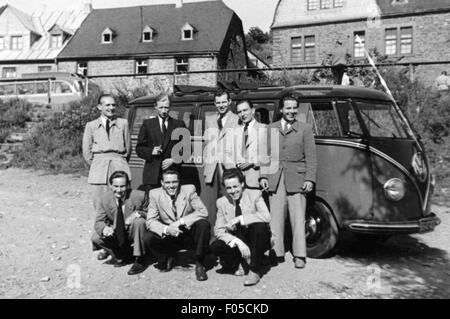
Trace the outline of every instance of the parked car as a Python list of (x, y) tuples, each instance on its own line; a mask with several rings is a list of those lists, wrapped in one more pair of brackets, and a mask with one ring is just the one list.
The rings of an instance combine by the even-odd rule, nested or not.
[[(360, 234), (384, 236), (398, 234), (422, 233), (432, 231), (441, 221), (430, 210), (430, 201), (434, 185), (427, 158), (423, 146), (411, 129), (407, 120), (388, 95), (380, 91), (365, 88), (348, 86), (310, 86), (245, 88), (237, 86), (232, 90), (231, 97), (234, 102), (247, 98), (253, 102), (257, 120), (263, 123), (269, 123), (280, 118), (278, 107), (280, 97), (288, 93), (298, 96), (300, 103), (298, 120), (311, 123), (314, 130), (318, 163), (316, 188), (309, 201), (306, 214), (307, 250), (309, 257), (326, 257), (336, 246), (341, 234), (347, 231)], [(215, 112), (213, 88), (184, 86), (175, 88), (171, 116), (183, 120), (190, 131), (193, 150), (202, 149), (204, 124), (204, 119)], [(142, 97), (129, 102), (128, 118), (130, 122), (133, 151), (130, 162), (134, 187), (140, 186), (144, 161), (136, 156), (135, 149), (137, 137), (143, 120), (156, 115), (154, 97)], [(196, 185), (203, 200), (207, 202), (216, 198), (203, 198), (202, 157), (194, 153), (190, 160), (183, 164), (185, 181)]]

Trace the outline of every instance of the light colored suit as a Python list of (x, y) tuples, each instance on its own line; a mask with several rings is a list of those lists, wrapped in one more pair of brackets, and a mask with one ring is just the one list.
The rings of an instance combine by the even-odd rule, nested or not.
[[(240, 203), (244, 224), (246, 226), (256, 223), (269, 223), (271, 217), (268, 209), (263, 199), (260, 191), (244, 189), (240, 202)], [(226, 225), (235, 217), (235, 205), (232, 199), (226, 195), (217, 200), (217, 217), (214, 230), (216, 238), (223, 241), (228, 244), (236, 237), (227, 230)]]
[(198, 195), (194, 185), (182, 185), (175, 201), (177, 216), (175, 216), (170, 199), (162, 187), (150, 190), (149, 195), (149, 202), (147, 216), (147, 229), (163, 237), (163, 232), (165, 227), (178, 220), (182, 217), (188, 229), (196, 222), (202, 219), (207, 219), (208, 215), (208, 211)]
[(279, 149), (279, 154), (274, 154), (268, 153), (273, 157), (277, 158), (279, 167), (273, 174), (262, 174), (268, 181), (270, 194), (271, 222), (271, 229), (274, 235), (275, 242), (274, 249), (277, 256), (281, 257), (285, 255), (284, 238), (284, 230), (286, 214), (288, 209), (291, 223), (293, 238), (292, 248), (294, 257), (306, 257), (305, 217), (306, 203), (306, 196), (301, 193), (302, 188), (305, 181), (315, 182), (316, 176), (316, 151), (314, 138), (311, 124), (297, 122), (293, 123), (290, 129), (284, 131), (282, 127), (281, 121), (269, 124), (268, 128), (279, 131), (279, 139), (273, 143), (278, 143)]
[(222, 163), (226, 165), (226, 156), (225, 152), (227, 143), (232, 143), (233, 139), (233, 130), (238, 124), (239, 117), (231, 111), (228, 111), (225, 122), (221, 131), (219, 133), (217, 122), (218, 116), (216, 112), (205, 118), (205, 136), (204, 136), (206, 144), (204, 150), (204, 171), (205, 183), (212, 183), (216, 168), (220, 168)]
[(271, 154), (272, 147), (269, 142), (269, 153), (271, 157), (276, 157), (279, 161), (279, 169), (272, 174), (262, 174), (262, 176), (268, 179), (270, 192), (276, 192), (282, 172), (284, 174), (286, 191), (290, 193), (300, 192), (303, 185), (306, 180), (313, 182), (316, 180), (316, 170), (317, 166), (316, 159), (316, 151), (314, 138), (311, 124), (296, 121), (288, 131), (284, 132), (281, 126), (281, 120), (268, 125), (268, 130), (275, 129), (279, 131), (279, 138), (278, 142), (279, 150), (279, 154)]
[(228, 144), (228, 148), (226, 150), (226, 158), (231, 159), (224, 165), (226, 169), (233, 168), (239, 163), (255, 163), (252, 167), (243, 171), (246, 185), (250, 188), (259, 189), (259, 179), (261, 176), (261, 166), (268, 164), (269, 160), (267, 145), (267, 126), (254, 120), (253, 120), (248, 128), (248, 137), (246, 145), (243, 145), (244, 141), (243, 137), (244, 127), (243, 125), (238, 125), (234, 130), (234, 143)]
[(131, 154), (131, 142), (127, 119), (117, 118), (111, 121), (109, 138), (100, 117), (87, 123), (84, 131), (82, 147), (84, 159), (90, 164), (90, 169), (88, 179), (88, 183), (93, 184), (100, 184), (107, 185), (109, 177), (115, 170), (124, 170), (128, 175), (131, 180), (131, 173), (127, 161)]

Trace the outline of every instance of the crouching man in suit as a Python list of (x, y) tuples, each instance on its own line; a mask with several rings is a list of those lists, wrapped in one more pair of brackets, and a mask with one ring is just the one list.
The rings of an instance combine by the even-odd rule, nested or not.
[(235, 275), (243, 275), (243, 270), (239, 269), (242, 261), (245, 267), (249, 270), (244, 280), (244, 285), (249, 286), (257, 284), (260, 281), (262, 261), (265, 252), (270, 249), (270, 243), (271, 233), (269, 224), (270, 222), (270, 214), (259, 190), (249, 190), (244, 187), (245, 183), (243, 174), (237, 169), (231, 169), (225, 171), (222, 178), (227, 195), (217, 200), (217, 218), (215, 226), (215, 235), (217, 240), (212, 245), (213, 253), (221, 258), (221, 262), (223, 266), (222, 272), (234, 272)]
[(102, 195), (97, 206), (97, 214), (94, 227), (95, 231), (92, 237), (93, 249), (95, 251), (103, 248), (113, 258), (106, 263), (112, 264), (116, 267), (121, 267), (127, 265), (130, 259), (134, 256), (135, 262), (127, 274), (132, 275), (143, 272), (146, 268), (144, 257), (146, 253), (146, 245), (144, 241), (144, 235), (147, 231), (145, 226), (146, 218), (146, 211), (148, 203), (144, 192), (130, 189), (129, 175), (123, 171), (116, 171), (109, 177), (110, 191)]
[(204, 266), (204, 261), (206, 254), (209, 249), (210, 233), (210, 225), (208, 221), (208, 212), (204, 204), (198, 196), (194, 185), (186, 185), (180, 186), (180, 179), (178, 171), (172, 170), (167, 170), (162, 173), (161, 188), (152, 189), (149, 193), (149, 200), (147, 220), (147, 227), (150, 231), (147, 235), (147, 240), (150, 248), (153, 254), (158, 260), (158, 268), (163, 272), (172, 270), (174, 263), (174, 258), (176, 251), (193, 245), (196, 259), (195, 272), (197, 280), (202, 281), (207, 280), (206, 270)]

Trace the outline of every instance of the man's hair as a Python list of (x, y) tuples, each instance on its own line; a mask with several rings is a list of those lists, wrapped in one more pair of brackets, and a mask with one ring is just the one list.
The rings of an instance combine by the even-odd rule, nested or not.
[(214, 96), (214, 100), (217, 97), (219, 97), (225, 94), (227, 95), (227, 100), (230, 100), (230, 93), (226, 90), (222, 89), (224, 88), (219, 88), (215, 91)]
[(236, 103), (236, 109), (240, 104), (247, 103), (252, 110), (254, 107), (253, 103), (249, 100), (246, 99), (242, 100), (241, 100)]
[(442, 71), (441, 75), (442, 74), (443, 75), (447, 75), (447, 71)]
[(180, 181), (180, 172), (179, 174), (178, 170), (172, 169), (168, 169), (163, 171), (161, 176), (161, 180), (164, 180), (164, 176), (167, 175), (177, 175), (178, 181)]
[(238, 179), (239, 183), (244, 183), (245, 181), (245, 177), (239, 168), (232, 168), (230, 169), (225, 170), (222, 176), (222, 182), (224, 185), (225, 180), (236, 178)]
[(279, 106), (280, 111), (284, 106), (284, 102), (290, 100), (292, 100), (296, 102), (297, 103), (297, 107), (299, 107), (299, 102), (297, 98), (297, 97), (292, 94), (288, 94), (284, 96), (280, 99)]
[(98, 100), (98, 105), (102, 104), (102, 99), (105, 97), (110, 97), (115, 100), (114, 96), (113, 95), (109, 93), (104, 93), (106, 94), (101, 94), (98, 99), (97, 102)]
[(123, 176), (126, 180), (126, 185), (128, 186), (130, 182), (128, 174), (124, 171), (114, 171), (111, 175), (109, 179), (110, 186), (111, 185), (113, 184), (113, 180), (117, 178), (123, 178)]
[(165, 99), (166, 98), (170, 101), (168, 102), (172, 102), (172, 96), (169, 94), (165, 92), (162, 92), (158, 94), (155, 98), (155, 103), (157, 103)]

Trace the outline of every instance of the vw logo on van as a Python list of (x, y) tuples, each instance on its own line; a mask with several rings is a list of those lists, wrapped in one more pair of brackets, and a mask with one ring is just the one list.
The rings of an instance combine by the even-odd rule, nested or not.
[(423, 157), (420, 152), (416, 152), (413, 156), (412, 161), (412, 166), (415, 174), (418, 178), (421, 183), (425, 182), (427, 177), (427, 168)]

